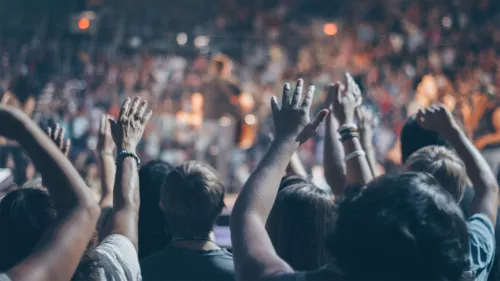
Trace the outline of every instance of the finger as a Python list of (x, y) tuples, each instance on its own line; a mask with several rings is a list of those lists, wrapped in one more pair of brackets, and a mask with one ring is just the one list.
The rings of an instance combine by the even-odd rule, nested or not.
[(46, 129), (46, 133), (50, 139), (51, 137), (52, 139), (52, 128), (51, 127), (47, 127)]
[(299, 78), (297, 81), (296, 86), (292, 97), (291, 104), (289, 104), (293, 107), (298, 107), (300, 101), (302, 96), (303, 84), (303, 79)]
[(130, 98), (126, 98), (122, 105), (122, 107), (120, 111), (120, 115), (119, 118), (122, 119), (124, 117), (128, 116), (128, 115), (130, 108), (131, 100)]
[(315, 87), (316, 86), (312, 85), (310, 86), (309, 86), (308, 90), (305, 96), (301, 106), (304, 109), (309, 109), (311, 106), (315, 92)]
[(280, 108), (285, 108), (290, 106), (290, 85), (289, 83), (285, 83), (283, 88), (282, 99), (282, 107)]
[(326, 118), (328, 116), (329, 112), (327, 109), (322, 109), (309, 124), (312, 130), (315, 131), (318, 129), (321, 124)]
[(137, 118), (142, 118), (146, 112), (148, 106), (148, 102), (144, 100), (140, 102), (140, 104), (137, 111), (137, 115), (136, 113)]
[(151, 118), (153, 113), (151, 109), (149, 109), (146, 114), (142, 117), (141, 122), (142, 124), (146, 124), (150, 119)]
[(279, 108), (277, 100), (275, 96), (274, 95), (271, 99), (271, 107), (273, 115), (274, 116), (278, 113), (280, 109)]
[(137, 114), (138, 108), (140, 104), (142, 101), (139, 97), (135, 97), (133, 101), (129, 111), (128, 114), (128, 116), (135, 116)]
[(66, 128), (62, 128), (60, 132), (59, 136), (57, 140), (57, 144), (60, 149), (62, 150), (64, 146), (65, 129)]
[(355, 111), (356, 117), (358, 120), (358, 121), (362, 122), (364, 119), (364, 115), (363, 108), (362, 106), (357, 108), (356, 109)]
[(62, 147), (62, 152), (66, 155), (64, 156), (68, 156), (70, 150), (71, 144), (71, 140), (69, 139), (67, 139), (64, 144), (63, 149)]
[(61, 127), (58, 125), (60, 124), (56, 124), (53, 131), (52, 139), (56, 142), (59, 137)]

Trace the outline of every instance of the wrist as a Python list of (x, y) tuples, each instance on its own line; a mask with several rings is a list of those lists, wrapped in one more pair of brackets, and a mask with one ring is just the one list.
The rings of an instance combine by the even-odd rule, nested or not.
[(447, 130), (443, 130), (443, 132), (439, 134), (444, 138), (444, 139), (451, 142), (452, 141), (463, 132), (462, 131), (457, 125), (451, 125)]
[(271, 147), (281, 150), (285, 152), (291, 153), (292, 156), (295, 152), (296, 152), (300, 145), (296, 138), (276, 138), (271, 142)]
[(133, 153), (135, 154), (136, 152), (136, 146), (130, 145), (123, 145), (122, 143), (122, 145), (118, 147), (117, 151), (120, 152), (124, 150), (128, 152)]

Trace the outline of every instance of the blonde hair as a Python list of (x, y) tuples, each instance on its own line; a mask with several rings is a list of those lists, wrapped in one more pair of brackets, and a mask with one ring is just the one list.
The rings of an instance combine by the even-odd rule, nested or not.
[(442, 146), (427, 146), (416, 151), (409, 157), (405, 165), (406, 171), (423, 172), (431, 174), (437, 179), (444, 189), (448, 191), (455, 199), (458, 203), (462, 200), (465, 189), (469, 182), (466, 172), (465, 163), (458, 157), (454, 151)]

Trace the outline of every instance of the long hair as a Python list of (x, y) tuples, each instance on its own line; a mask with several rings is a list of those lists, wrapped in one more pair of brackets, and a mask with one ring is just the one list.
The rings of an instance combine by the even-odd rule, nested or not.
[(297, 183), (284, 187), (278, 194), (275, 202), (266, 224), (266, 228), (275, 249), (278, 255), (295, 269), (300, 271), (317, 269), (325, 264), (328, 256), (326, 251), (325, 238), (333, 225), (335, 210), (334, 201), (328, 194), (311, 183), (305, 181), (302, 183)]

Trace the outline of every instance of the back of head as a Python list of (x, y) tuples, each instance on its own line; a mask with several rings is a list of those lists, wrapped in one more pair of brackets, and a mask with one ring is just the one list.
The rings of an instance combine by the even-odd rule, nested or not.
[(418, 150), (409, 157), (405, 165), (406, 171), (423, 172), (428, 173), (434, 176), (443, 187), (454, 197), (457, 202), (460, 202), (465, 191), (468, 181), (465, 165), (463, 162), (454, 152), (447, 148), (442, 146), (429, 146)]
[(4, 197), (0, 203), (0, 226), (2, 230), (0, 233), (0, 272), (4, 272), (12, 267), (24, 259), (32, 252), (44, 233), (55, 220), (56, 216), (56, 212), (53, 206), (52, 201), (48, 193), (42, 190), (36, 189), (19, 189), (11, 192)]
[(309, 182), (290, 184), (279, 192), (272, 210), (266, 223), (266, 228), (275, 249), (278, 255), (296, 270), (304, 271), (307, 270), (314, 270), (325, 264), (327, 257), (325, 242), (327, 231), (330, 231), (333, 225), (333, 220), (335, 212), (335, 207), (333, 199), (325, 192)]
[(162, 212), (159, 206), (160, 190), (168, 174), (172, 169), (171, 165), (162, 161), (150, 161), (139, 170), (140, 190), (140, 204), (138, 230), (139, 230), (139, 257), (142, 258), (148, 256), (153, 253), (164, 248), (164, 247), (171, 239), (170, 235), (166, 233), (166, 222)]
[(337, 219), (333, 233), (328, 239), (328, 251), (348, 281), (374, 280), (396, 281), (418, 281), (422, 280), (443, 281), (462, 280), (468, 267), (468, 234), (465, 219), (455, 201), (439, 184), (431, 175), (420, 173), (405, 173), (395, 177), (382, 177), (371, 182), (360, 193), (346, 198), (339, 205), (337, 211)]
[(189, 161), (175, 168), (169, 173), (161, 190), (160, 204), (168, 224), (169, 229), (173, 235), (173, 239), (187, 240), (194, 239), (208, 239), (210, 234), (217, 219), (224, 207), (224, 198), (225, 190), (222, 182), (214, 169), (208, 165), (200, 162), (193, 161)]
[(402, 162), (405, 163), (410, 155), (421, 148), (431, 145), (445, 145), (445, 142), (440, 138), (438, 133), (426, 130), (421, 127), (418, 123), (415, 115), (408, 118), (403, 127), (400, 135), (401, 147)]

